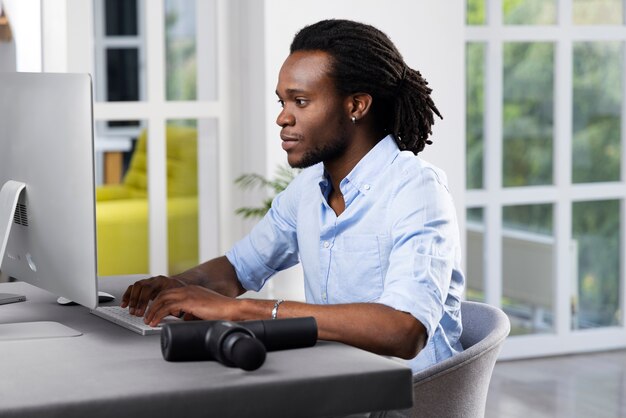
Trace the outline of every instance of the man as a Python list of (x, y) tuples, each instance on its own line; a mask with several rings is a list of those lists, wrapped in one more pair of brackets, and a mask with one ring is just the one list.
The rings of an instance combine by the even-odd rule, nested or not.
[[(460, 247), (453, 203), (442, 172), (415, 156), (428, 144), (435, 113), (440, 116), (430, 96), (431, 91), (419, 72), (408, 67), (388, 36), (370, 26), (346, 20), (325, 20), (302, 29), (293, 40), (290, 53), (280, 71), (276, 92), (281, 109), (276, 122), (281, 128), (282, 146), (292, 167), (306, 168), (273, 202), (271, 209), (250, 234), (236, 244), (227, 254), (172, 277), (160, 276), (137, 282), (126, 291), (122, 303), (133, 315), (144, 316), (146, 323), (156, 326), (165, 315), (184, 313), (186, 318), (241, 320), (315, 316), (321, 339), (338, 341), (384, 355), (406, 358), (415, 373), (462, 350), (458, 340), (461, 333), (460, 302), (465, 279), (460, 271)], [(249, 290), (259, 290), (274, 273), (302, 262), (305, 278), (306, 303), (235, 298)]]

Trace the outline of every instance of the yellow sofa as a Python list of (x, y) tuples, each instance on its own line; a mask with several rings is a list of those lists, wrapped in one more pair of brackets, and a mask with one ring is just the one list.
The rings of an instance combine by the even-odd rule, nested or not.
[[(102, 276), (108, 275), (149, 273), (148, 235), (147, 164), (148, 135), (145, 129), (140, 135), (127, 172), (121, 185), (106, 185), (96, 188), (96, 206), (98, 261), (98, 274)], [(197, 188), (197, 131), (193, 128), (168, 124), (166, 128), (167, 160), (167, 192), (168, 248), (169, 274), (178, 273), (198, 263), (198, 211)]]

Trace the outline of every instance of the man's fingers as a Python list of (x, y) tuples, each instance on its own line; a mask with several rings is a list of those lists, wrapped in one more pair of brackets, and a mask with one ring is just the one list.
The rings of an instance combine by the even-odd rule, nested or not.
[(128, 304), (129, 310), (131, 314), (134, 314), (136, 307), (137, 307), (139, 295), (141, 291), (142, 285), (141, 283), (137, 282), (129, 288), (130, 294), (128, 300)]
[(152, 286), (142, 286), (138, 295), (137, 300), (137, 306), (136, 304), (134, 315), (139, 316), (143, 316), (147, 307), (148, 307), (150, 300), (154, 298), (154, 296), (159, 292)]
[(184, 299), (180, 290), (181, 288), (175, 288), (160, 293), (149, 307), (144, 319), (145, 323), (155, 326), (165, 317), (169, 315), (177, 315), (183, 310), (179, 302)]
[(133, 285), (130, 285), (125, 292), (122, 297), (121, 307), (125, 308), (126, 307), (129, 305), (130, 295), (132, 291)]
[(173, 283), (175, 283), (177, 287), (185, 284), (178, 279), (171, 279), (165, 276), (157, 276), (147, 279), (143, 279), (136, 282), (127, 289), (122, 298), (121, 307), (128, 307), (130, 314), (138, 316), (143, 316), (149, 304), (150, 300), (154, 299), (163, 289), (171, 288)]
[(128, 306), (130, 314), (142, 317), (151, 299), (155, 297), (163, 287), (163, 276), (158, 276), (153, 278), (140, 280), (133, 285), (130, 293)]

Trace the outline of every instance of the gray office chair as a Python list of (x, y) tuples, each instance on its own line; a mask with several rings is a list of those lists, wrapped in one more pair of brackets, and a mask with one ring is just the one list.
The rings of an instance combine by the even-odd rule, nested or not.
[(461, 343), (464, 348), (463, 352), (439, 363), (414, 375), (413, 380), (414, 405), (410, 412), (410, 417), (465, 418), (473, 418), (484, 417), (488, 389), (494, 366), (502, 344), (510, 331), (510, 321), (502, 310), (483, 303), (471, 302), (462, 302), (461, 308), (463, 328)]

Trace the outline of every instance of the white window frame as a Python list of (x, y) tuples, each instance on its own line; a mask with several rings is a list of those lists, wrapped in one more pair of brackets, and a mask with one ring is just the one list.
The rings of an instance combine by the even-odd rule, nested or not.
[[(484, 139), (484, 189), (466, 191), (466, 208), (484, 207), (484, 222), (486, 227), (484, 264), (485, 276), (485, 302), (500, 307), (502, 292), (502, 207), (512, 205), (526, 205), (550, 203), (554, 205), (554, 235), (557, 245), (556, 251), (553, 304), (555, 317), (554, 333), (512, 336), (505, 342), (500, 359), (511, 359), (622, 348), (626, 347), (626, 283), (624, 269), (626, 257), (626, 90), (626, 61), (624, 65), (622, 88), (621, 180), (616, 182), (573, 184), (571, 179), (572, 121), (572, 75), (573, 43), (580, 41), (619, 41), (626, 44), (626, 25), (614, 26), (579, 26), (572, 23), (572, 0), (557, 0), (557, 24), (549, 26), (509, 26), (502, 23), (502, 0), (485, 0), (487, 4), (487, 23), (482, 26), (466, 26), (466, 42), (483, 42), (486, 46), (485, 68)], [(554, 184), (546, 186), (502, 187), (502, 145), (503, 43), (512, 41), (529, 42), (553, 42), (555, 46), (554, 127)], [(569, 244), (572, 239), (572, 205), (575, 201), (620, 200), (620, 240), (621, 244), (620, 281), (621, 293), (619, 301), (621, 311), (620, 326), (580, 330), (571, 330), (570, 295), (574, 292)]]

